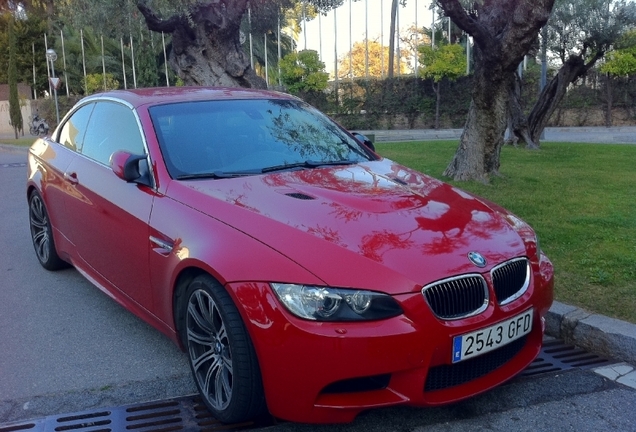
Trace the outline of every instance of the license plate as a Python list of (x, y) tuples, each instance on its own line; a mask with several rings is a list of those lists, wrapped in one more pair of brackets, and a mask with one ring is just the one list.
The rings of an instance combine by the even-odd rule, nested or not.
[(491, 326), (453, 338), (453, 345), (452, 362), (455, 363), (486, 353), (505, 345), (531, 332), (532, 326), (533, 309), (531, 308), (525, 312), (514, 317)]

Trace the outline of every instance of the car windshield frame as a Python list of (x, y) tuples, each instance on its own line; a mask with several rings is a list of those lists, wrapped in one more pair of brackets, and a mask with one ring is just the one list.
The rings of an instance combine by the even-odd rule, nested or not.
[(291, 170), (311, 169), (328, 166), (347, 165), (363, 162), (377, 160), (377, 156), (327, 116), (315, 108), (299, 100), (280, 98), (260, 98), (256, 99), (228, 99), (176, 102), (149, 106), (149, 112), (166, 167), (171, 178), (179, 180), (208, 179), (223, 179)]

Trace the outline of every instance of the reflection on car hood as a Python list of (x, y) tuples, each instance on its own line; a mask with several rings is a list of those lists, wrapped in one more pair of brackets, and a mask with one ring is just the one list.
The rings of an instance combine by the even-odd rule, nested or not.
[[(179, 186), (171, 187), (171, 196), (181, 189), (178, 199), (215, 217), (277, 250), (309, 270), (328, 284), (379, 289), (394, 293), (411, 291), (424, 284), (455, 274), (488, 270), (492, 266), (507, 259), (526, 254), (522, 240), (502, 216), (471, 195), (385, 159), (357, 165), (294, 171), (232, 179), (179, 182)], [(471, 251), (480, 252), (488, 261), (486, 269), (478, 269), (466, 257)], [(389, 282), (400, 286), (386, 287)]]

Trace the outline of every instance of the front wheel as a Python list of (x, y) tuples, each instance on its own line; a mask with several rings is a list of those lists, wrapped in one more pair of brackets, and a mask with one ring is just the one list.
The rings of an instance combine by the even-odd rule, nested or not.
[(191, 369), (198, 388), (206, 405), (217, 419), (225, 423), (234, 423), (250, 420), (264, 412), (265, 402), (259, 366), (253, 346), (236, 306), (229, 295), (221, 285), (209, 275), (199, 275), (189, 284), (185, 294), (180, 316), (183, 321), (181, 327), (182, 335), (189, 357)]
[(54, 242), (51, 224), (43, 200), (38, 192), (33, 191), (29, 197), (29, 208), (30, 230), (33, 244), (38, 260), (43, 267), (48, 270), (59, 270), (69, 265), (61, 259), (57, 253)]
[(38, 129), (34, 126), (30, 126), (29, 130), (30, 134), (34, 136), (38, 135)]

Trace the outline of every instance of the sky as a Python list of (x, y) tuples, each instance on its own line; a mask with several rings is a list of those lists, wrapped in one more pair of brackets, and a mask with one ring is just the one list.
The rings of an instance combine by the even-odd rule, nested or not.
[[(391, 0), (361, 0), (355, 1), (345, 0), (343, 5), (336, 10), (337, 20), (337, 28), (334, 24), (334, 11), (330, 11), (327, 15), (307, 22), (306, 29), (306, 36), (307, 49), (316, 50), (321, 56), (321, 60), (325, 63), (327, 72), (333, 75), (336, 49), (340, 59), (350, 51), (350, 42), (364, 41), (366, 32), (365, 17), (365, 8), (367, 12), (368, 34), (369, 40), (380, 39), (383, 33), (384, 46), (388, 46), (389, 42)], [(407, 0), (407, 5), (403, 7), (399, 6), (398, 11), (399, 26), (401, 33), (416, 23), (416, 9), (417, 11), (417, 26), (430, 28), (432, 21), (432, 12), (429, 8), (432, 0)], [(297, 41), (299, 50), (305, 48), (305, 33), (301, 32)], [(336, 47), (335, 41), (336, 37), (338, 42)], [(322, 45), (320, 36), (322, 32)]]

